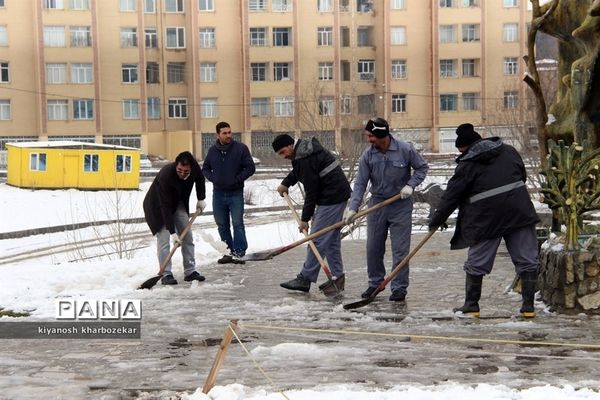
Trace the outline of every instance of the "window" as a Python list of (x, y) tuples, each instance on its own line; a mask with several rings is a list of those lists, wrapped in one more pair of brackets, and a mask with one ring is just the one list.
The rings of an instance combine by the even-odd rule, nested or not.
[(5, 0), (0, 0), (0, 8), (4, 8), (5, 6)]
[(440, 0), (439, 3), (439, 7), (442, 8), (449, 8), (454, 7), (454, 0)]
[(168, 62), (167, 65), (167, 83), (185, 83), (185, 63), (181, 62)]
[(320, 62), (319, 65), (319, 80), (332, 80), (334, 79), (333, 74), (333, 69), (334, 67), (333, 62)]
[(120, 33), (121, 48), (130, 48), (137, 47), (137, 29), (135, 28), (121, 28)]
[(516, 91), (505, 91), (504, 94), (503, 100), (504, 108), (507, 109), (516, 109), (518, 106), (518, 92)]
[(217, 99), (215, 98), (205, 98), (201, 99), (201, 103), (200, 107), (201, 117), (204, 118), (218, 118)]
[(122, 83), (138, 83), (138, 64), (122, 64)]
[(350, 31), (348, 27), (343, 26), (341, 27), (340, 28), (340, 36), (341, 46), (344, 47), (349, 47), (350, 45)]
[(390, 41), (391, 39), (391, 45), (406, 45), (407, 41), (406, 34), (406, 27), (404, 26), (399, 26), (395, 27), (391, 27), (390, 30), (391, 36)]
[(292, 0), (272, 0), (272, 11), (276, 11), (280, 12), (291, 11), (292, 9)]
[(251, 81), (266, 81), (267, 79), (267, 63), (251, 63)]
[(441, 94), (440, 97), (440, 111), (443, 112), (448, 112), (457, 111), (458, 95), (454, 94)]
[(158, 41), (157, 28), (146, 28), (144, 29), (145, 41), (145, 47), (148, 48), (157, 48), (158, 46)]
[(518, 62), (516, 57), (506, 57), (508, 58), (504, 58), (504, 74), (507, 75), (516, 75), (518, 72)]
[(479, 5), (479, 0), (462, 0), (462, 3), (463, 7), (475, 7)]
[(401, 10), (406, 9), (406, 0), (391, 0), (391, 9), (394, 10)]
[(199, 11), (214, 11), (214, 0), (199, 0), (198, 5), (199, 3)]
[(123, 99), (123, 119), (140, 119), (140, 108), (139, 99)]
[(464, 42), (468, 42), (479, 41), (480, 39), (480, 25), (478, 24), (466, 24), (462, 26), (462, 41)]
[(216, 67), (216, 63), (211, 63), (205, 62), (207, 63), (201, 63), (200, 66), (200, 81), (203, 82), (215, 82), (217, 81), (217, 77), (216, 75), (217, 71)]
[(159, 64), (156, 62), (147, 62), (146, 65), (146, 83), (151, 84), (156, 84), (160, 83), (159, 68)]
[(372, 28), (370, 27), (360, 27), (358, 28), (357, 29), (357, 46), (362, 47), (372, 46)]
[(62, 84), (66, 83), (66, 64), (62, 63), (47, 63), (46, 66), (46, 80), (48, 84)]
[(165, 8), (166, 12), (173, 13), (180, 13), (184, 12), (183, 0), (165, 0)]
[(92, 63), (75, 63), (71, 65), (71, 82), (75, 84), (88, 84), (93, 83), (92, 67)]
[(291, 28), (273, 28), (273, 46), (290, 46), (291, 44)]
[(116, 172), (131, 172), (132, 170), (132, 157), (129, 155), (116, 155)]
[(60, 99), (61, 100), (47, 100), (47, 112), (48, 116), (47, 117), (49, 121), (56, 120), (68, 120), (68, 101)]
[(120, 11), (123, 12), (134, 12), (136, 9), (136, 1), (138, 0), (120, 0)]
[(370, 12), (372, 9), (373, 1), (371, 0), (357, 0), (357, 12)]
[(441, 25), (439, 29), (439, 39), (440, 43), (453, 43), (457, 41), (456, 38), (456, 26), (454, 25)]
[(265, 117), (269, 115), (269, 98), (263, 97), (258, 98), (251, 98), (251, 117)]
[(359, 60), (357, 65), (358, 79), (362, 81), (370, 80), (374, 80), (375, 62), (374, 60)]
[(407, 73), (406, 60), (401, 59), (403, 60), (392, 60), (391, 70), (392, 78), (392, 79), (397, 80), (402, 79), (406, 79), (407, 75)]
[(7, 27), (4, 25), (0, 25), (0, 46), (8, 46), (8, 38)]
[(274, 115), (278, 117), (289, 117), (294, 115), (294, 97), (274, 97)]
[(89, 26), (72, 26), (69, 28), (70, 34), (71, 47), (90, 47), (92, 40), (91, 35), (91, 31)]
[(335, 102), (333, 97), (328, 96), (326, 97), (321, 97), (319, 100), (319, 115), (324, 116), (331, 116), (335, 115)]
[(518, 0), (503, 0), (503, 3), (504, 7), (517, 7), (518, 5)]
[(359, 114), (367, 114), (372, 115), (374, 112), (374, 107), (375, 101), (374, 95), (359, 95), (357, 99), (358, 106), (357, 104)]
[(333, 10), (333, 0), (317, 0), (317, 7), (319, 12), (329, 12)]
[(340, 114), (347, 115), (351, 114), (352, 108), (352, 97), (349, 95), (342, 95), (340, 101)]
[(64, 26), (44, 26), (44, 45), (47, 47), (65, 47), (65, 30)]
[(147, 13), (156, 13), (156, 0), (144, 0), (144, 12)]
[(73, 102), (73, 120), (89, 120), (93, 119), (94, 115), (93, 110), (93, 100), (89, 99), (74, 99)]
[(443, 59), (439, 61), (440, 67), (440, 78), (456, 77), (457, 75), (456, 66), (457, 60), (447, 59)]
[(333, 35), (332, 28), (330, 27), (319, 27), (318, 29), (317, 36), (318, 42), (317, 40), (317, 45), (320, 46), (332, 46), (333, 44)]
[(46, 162), (47, 154), (45, 153), (30, 153), (30, 170), (35, 171), (46, 171)]
[(44, 0), (44, 7), (47, 9), (64, 9), (64, 4), (63, 0)]
[(5, 62), (1, 62), (0, 65), (0, 83), (8, 83), (10, 80), (9, 67), (9, 63)]
[(474, 111), (479, 110), (480, 106), (479, 107), (480, 99), (480, 94), (478, 93), (464, 93), (462, 94), (463, 102), (463, 109), (466, 111)]
[(215, 28), (200, 28), (199, 33), (199, 47), (202, 48), (215, 48)]
[(250, 28), (250, 46), (259, 47), (264, 47), (268, 45), (267, 41), (266, 28), (262, 27), (258, 28)]
[(11, 118), (11, 101), (7, 99), (0, 99), (0, 120), (10, 120)]
[(187, 118), (187, 98), (169, 98), (168, 103), (168, 114), (169, 118), (178, 119), (183, 119)]
[(167, 42), (166, 47), (169, 48), (185, 48), (185, 27), (171, 27), (166, 29)]
[(397, 113), (401, 113), (406, 112), (406, 94), (393, 94), (391, 99), (392, 103), (392, 112)]
[(462, 76), (465, 77), (474, 77), (478, 76), (478, 63), (479, 65), (478, 59), (463, 59), (462, 62)]
[(69, 8), (73, 10), (88, 10), (90, 7), (90, 0), (69, 0)]
[(84, 154), (84, 172), (98, 172), (99, 170), (99, 155), (97, 154)]
[(291, 63), (281, 63), (275, 62), (277, 63), (273, 63), (273, 67), (274, 75), (273, 79), (276, 81), (289, 80), (291, 80)]
[(518, 24), (516, 23), (508, 23), (503, 25), (503, 40), (506, 42), (517, 42), (518, 40)]
[(148, 119), (160, 119), (161, 112), (160, 111), (160, 98), (156, 97), (149, 97), (147, 100)]
[(267, 0), (249, 0), (248, 5), (249, 12), (250, 11), (266, 11), (266, 7)]

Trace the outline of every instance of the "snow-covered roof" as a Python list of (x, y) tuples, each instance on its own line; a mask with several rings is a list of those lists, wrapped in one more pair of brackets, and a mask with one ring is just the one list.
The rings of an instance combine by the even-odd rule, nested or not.
[(82, 142), (64, 140), (62, 141), (40, 141), (18, 142), (12, 142), (7, 144), (15, 147), (24, 148), (58, 148), (81, 149), (108, 149), (131, 150), (142, 151), (136, 148), (117, 145), (112, 145), (106, 144)]

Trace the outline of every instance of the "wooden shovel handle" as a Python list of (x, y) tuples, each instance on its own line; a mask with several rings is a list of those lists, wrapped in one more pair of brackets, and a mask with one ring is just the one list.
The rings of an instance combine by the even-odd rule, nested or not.
[[(161, 276), (164, 272), (165, 269), (175, 252), (181, 245), (180, 243), (176, 243), (170, 251), (170, 252), (163, 262), (161, 263), (158, 275)], [(188, 223), (184, 229), (179, 236), (179, 240), (183, 240), (183, 239), (191, 229), (192, 225), (195, 220), (203, 211), (197, 210), (192, 215)]]

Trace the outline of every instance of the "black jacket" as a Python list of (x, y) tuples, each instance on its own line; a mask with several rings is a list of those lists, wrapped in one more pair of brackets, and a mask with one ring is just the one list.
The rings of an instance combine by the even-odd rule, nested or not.
[(214, 145), (209, 149), (203, 163), (202, 170), (206, 179), (213, 183), (213, 189), (220, 191), (236, 191), (244, 188), (244, 181), (255, 173), (255, 166), (247, 146), (240, 142), (232, 141), (231, 146), (227, 152), (222, 152)]
[(540, 222), (525, 185), (475, 201), (469, 200), (474, 195), (521, 181), (526, 182), (526, 171), (521, 157), (514, 147), (503, 143), (498, 136), (480, 140), (471, 145), (467, 152), (458, 157), (455, 172), (448, 184), (439, 206), (429, 223), (431, 227), (441, 225), (458, 206), (459, 210), (456, 228), (450, 243), (453, 250), (471, 246), (481, 241), (500, 237), (513, 230)]
[(190, 176), (185, 180), (180, 179), (176, 172), (176, 164), (173, 162), (162, 167), (150, 187), (144, 199), (143, 204), (144, 212), (146, 221), (153, 235), (164, 227), (168, 229), (171, 234), (175, 233), (174, 219), (173, 217), (179, 202), (183, 202), (186, 210), (189, 214), (189, 200), (193, 185), (196, 184), (196, 194), (198, 200), (205, 200), (205, 180), (200, 167), (197, 162), (193, 163)]
[(339, 163), (335, 157), (323, 147), (315, 137), (307, 140), (299, 139), (294, 148), (295, 153), (292, 162), (292, 170), (281, 184), (288, 187), (300, 182), (304, 185), (305, 199), (301, 219), (307, 222), (312, 218), (316, 205), (331, 205), (340, 203), (349, 199), (351, 191), (348, 181), (339, 164), (328, 173), (325, 169), (335, 162)]

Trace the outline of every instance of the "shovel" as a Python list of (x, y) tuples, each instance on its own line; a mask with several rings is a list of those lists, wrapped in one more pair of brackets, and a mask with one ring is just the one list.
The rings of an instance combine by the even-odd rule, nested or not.
[(350, 303), (343, 306), (344, 309), (355, 309), (360, 308), (367, 305), (371, 303), (380, 292), (384, 290), (387, 285), (400, 271), (408, 262), (431, 237), (435, 233), (437, 229), (431, 229), (428, 233), (416, 246), (392, 271), (389, 276), (384, 279), (375, 290), (369, 297), (356, 302)]
[[(305, 243), (333, 230), (340, 228), (346, 225), (344, 221), (340, 221), (311, 234), (302, 239), (299, 240), (288, 245), (277, 248), (244, 255), (244, 260), (249, 261), (263, 261), (272, 259), (274, 257)], [(354, 219), (357, 219), (366, 215), (373, 211), (386, 206), (402, 198), (399, 193), (369, 208), (363, 210), (354, 215)]]
[[(161, 278), (168, 263), (171, 259), (175, 252), (181, 245), (180, 243), (175, 243), (170, 252), (161, 265), (157, 276), (151, 278), (142, 283), (138, 289), (150, 289), (156, 285)], [(197, 210), (191, 217), (188, 223), (184, 229), (179, 236), (180, 242), (184, 238), (189, 231), (195, 219), (201, 214), (201, 210)]]
[[(325, 261), (320, 254), (316, 246), (311, 239), (308, 243), (315, 256), (328, 279), (328, 281), (318, 287), (326, 296), (331, 297), (337, 296), (342, 293), (345, 279), (344, 273), (337, 280), (333, 280), (333, 277), (329, 268)], [(288, 194), (284, 192), (283, 195), (297, 222), (300, 224), (301, 220), (290, 199)], [(309, 234), (305, 229), (302, 232), (306, 238)]]

